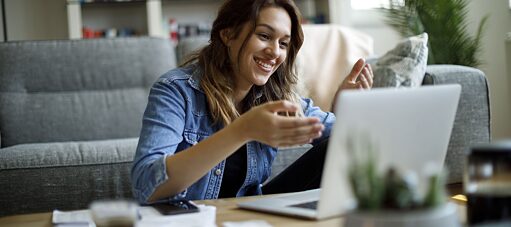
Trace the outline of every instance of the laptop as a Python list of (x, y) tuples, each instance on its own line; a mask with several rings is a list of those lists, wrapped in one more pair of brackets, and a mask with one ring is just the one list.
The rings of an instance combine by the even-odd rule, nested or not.
[[(327, 150), (320, 189), (306, 191), (274, 196), (237, 204), (240, 208), (312, 219), (323, 219), (341, 215), (356, 207), (356, 202), (352, 194), (347, 176), (349, 163), (348, 139), (352, 139), (357, 132), (366, 132), (372, 143), (376, 144), (377, 168), (381, 171), (387, 168), (391, 165), (400, 170), (422, 172), (427, 168), (431, 171), (441, 171), (447, 151), (450, 136), (456, 112), (461, 89), (461, 85), (440, 85), (398, 89), (392, 88), (376, 88), (369, 91), (342, 91), (338, 98), (335, 112), (337, 119), (332, 129)], [(425, 182), (420, 177), (418, 182)]]

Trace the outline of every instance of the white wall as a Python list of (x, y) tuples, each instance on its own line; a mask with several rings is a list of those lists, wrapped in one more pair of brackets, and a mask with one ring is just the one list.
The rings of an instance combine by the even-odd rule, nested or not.
[(5, 0), (6, 15), (8, 40), (31, 40), (54, 39), (67, 39), (67, 29), (66, 0)]
[(485, 72), (490, 84), (490, 97), (492, 116), (492, 138), (497, 139), (511, 138), (511, 76), (507, 70), (507, 64), (511, 63), (510, 56), (506, 56), (505, 49), (506, 32), (511, 32), (511, 12), (508, 0), (471, 0), (469, 6), (470, 11), (468, 15), (471, 21), (469, 28), (472, 31), (476, 31), (478, 22), (484, 15), (489, 15), (488, 27), (483, 40), (483, 49), (482, 58), (485, 62), (481, 69)]
[(401, 38), (399, 34), (395, 31), (386, 25), (380, 26), (353, 26), (358, 29), (368, 34), (373, 37), (374, 41), (374, 51), (375, 55), (381, 55), (385, 53), (389, 50), (395, 47)]
[[(490, 94), (492, 138), (495, 140), (504, 139), (511, 139), (511, 72), (507, 71), (507, 65), (511, 65), (511, 56), (506, 56), (505, 49), (505, 41), (506, 33), (511, 31), (511, 13), (508, 0), (469, 0), (469, 9), (468, 18), (469, 24), (468, 28), (470, 32), (475, 33), (479, 22), (484, 15), (490, 15), (486, 32), (483, 38), (482, 54), (481, 58), (485, 62), (480, 68), (486, 75), (488, 79), (490, 88)], [(343, 23), (358, 29), (367, 33), (373, 37), (375, 42), (375, 53), (381, 55), (396, 45), (400, 38), (397, 33), (387, 26), (382, 23), (383, 17), (375, 15), (360, 16), (355, 13), (351, 12), (349, 23)]]

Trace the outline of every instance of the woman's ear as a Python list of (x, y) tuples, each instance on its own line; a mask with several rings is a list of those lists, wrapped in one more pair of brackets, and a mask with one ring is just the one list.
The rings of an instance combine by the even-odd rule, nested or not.
[(231, 30), (226, 28), (226, 29), (221, 30), (220, 32), (220, 36), (224, 45), (229, 46), (229, 45), (231, 38)]

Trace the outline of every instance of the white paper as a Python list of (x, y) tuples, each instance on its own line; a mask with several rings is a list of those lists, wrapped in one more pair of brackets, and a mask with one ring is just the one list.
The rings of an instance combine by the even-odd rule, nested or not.
[(86, 210), (66, 211), (54, 210), (53, 213), (52, 218), (52, 222), (55, 226), (62, 227), (70, 226), (77, 227), (95, 227), (95, 225), (91, 218), (90, 211)]
[[(164, 227), (164, 226), (203, 227), (216, 227), (216, 207), (204, 205), (197, 205), (200, 212), (194, 213), (171, 215), (162, 215), (152, 207), (139, 207), (138, 209), (141, 219), (137, 221), (135, 226), (139, 227), (160, 226)], [(96, 227), (92, 220), (90, 210), (63, 211), (55, 210), (53, 212), (52, 222), (55, 226), (62, 227), (68, 226), (77, 227)]]

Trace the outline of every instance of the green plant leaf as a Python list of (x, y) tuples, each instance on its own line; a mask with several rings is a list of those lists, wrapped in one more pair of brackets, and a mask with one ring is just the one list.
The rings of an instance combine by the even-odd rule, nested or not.
[(428, 33), (429, 37), (428, 47), (429, 51), (428, 58), (428, 64), (455, 64), (476, 67), (480, 66), (482, 62), (479, 58), (481, 50), (481, 39), (485, 31), (488, 15), (481, 20), (476, 34), (472, 35), (468, 33), (467, 12), (468, 0), (404, 0), (405, 6), (401, 5), (395, 0), (389, 0), (390, 5), (390, 9), (383, 9), (386, 16), (385, 22), (397, 31), (401, 36), (406, 37), (420, 34), (424, 32)]

